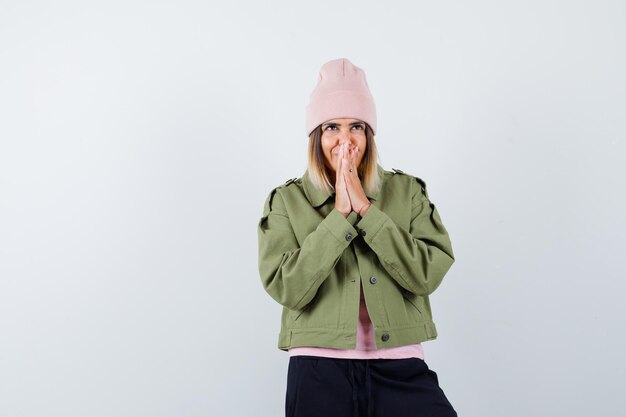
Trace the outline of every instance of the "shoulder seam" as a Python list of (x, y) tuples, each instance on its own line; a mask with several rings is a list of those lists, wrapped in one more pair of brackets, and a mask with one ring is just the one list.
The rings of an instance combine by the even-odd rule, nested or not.
[(427, 190), (426, 182), (421, 178), (417, 176), (410, 174), (395, 168), (391, 168), (394, 172), (394, 174), (399, 174), (406, 175), (406, 176), (414, 178), (420, 185), (426, 198), (429, 198)]

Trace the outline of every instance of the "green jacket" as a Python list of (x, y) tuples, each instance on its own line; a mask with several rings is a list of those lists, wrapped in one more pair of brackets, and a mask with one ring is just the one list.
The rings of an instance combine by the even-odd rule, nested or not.
[(429, 295), (435, 291), (454, 261), (450, 239), (434, 205), (429, 199), (424, 181), (399, 170), (387, 171), (378, 165), (383, 185), (378, 193), (365, 193), (372, 204), (362, 219), (354, 210), (346, 219), (334, 206), (334, 192), (329, 195), (314, 188), (306, 173), (300, 178), (292, 179), (271, 191), (265, 202), (262, 216), (258, 224), (258, 262), (262, 285), (272, 298), (283, 306), (278, 348), (284, 350), (298, 346), (314, 346), (345, 349), (355, 349), (361, 283), (368, 312), (374, 327), (376, 348), (387, 348), (436, 339), (437, 333), (432, 317)]

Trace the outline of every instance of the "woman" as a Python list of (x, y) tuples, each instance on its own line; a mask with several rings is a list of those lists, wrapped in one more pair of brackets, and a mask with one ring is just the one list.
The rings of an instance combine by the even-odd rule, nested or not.
[(374, 136), (377, 127), (375, 106), (363, 71), (346, 59), (335, 59), (323, 65), (306, 113), (306, 132), (309, 138), (308, 169), (301, 178), (295, 178), (272, 190), (266, 200), (263, 215), (258, 225), (260, 275), (265, 290), (283, 307), (278, 347), (290, 354), (287, 380), (286, 413), (287, 417), (408, 416), (457, 416), (438, 383), (438, 377), (425, 363), (421, 342), (437, 338), (428, 296), (437, 288), (455, 260), (447, 232), (422, 180), (398, 170), (386, 171), (378, 164)]

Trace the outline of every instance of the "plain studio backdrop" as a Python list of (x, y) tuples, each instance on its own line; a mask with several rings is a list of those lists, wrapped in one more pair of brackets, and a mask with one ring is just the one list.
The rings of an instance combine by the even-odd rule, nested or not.
[(622, 0), (604, 1), (279, 2), (133, 1), (0, 1), (0, 417), (115, 417), (283, 416), (288, 356), (276, 347), (281, 307), (263, 291), (257, 268), (257, 224), (269, 190), (305, 172), (304, 110), (322, 63), (343, 56), (365, 70), (378, 110), (380, 164), (386, 169), (397, 168), (424, 179), (451, 237), (457, 260), (431, 299), (438, 339), (424, 343), (425, 359), (461, 417), (615, 416), (622, 413), (626, 340), (624, 333), (626, 173), (626, 7)]

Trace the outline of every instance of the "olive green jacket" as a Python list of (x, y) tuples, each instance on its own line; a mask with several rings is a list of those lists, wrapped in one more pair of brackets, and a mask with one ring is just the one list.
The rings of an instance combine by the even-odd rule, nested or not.
[(437, 332), (432, 316), (429, 295), (434, 292), (455, 260), (449, 236), (434, 205), (429, 199), (424, 181), (398, 170), (386, 171), (379, 164), (382, 184), (378, 193), (365, 193), (372, 204), (362, 218), (353, 211), (346, 219), (334, 206), (334, 192), (327, 194), (313, 187), (306, 172), (301, 178), (292, 179), (271, 191), (265, 202), (262, 216), (258, 224), (258, 262), (262, 285), (272, 298), (283, 306), (278, 348), (284, 350), (298, 346), (314, 346), (345, 349), (355, 349), (361, 285), (363, 289), (366, 306), (374, 328), (376, 348), (387, 348), (436, 339)]

